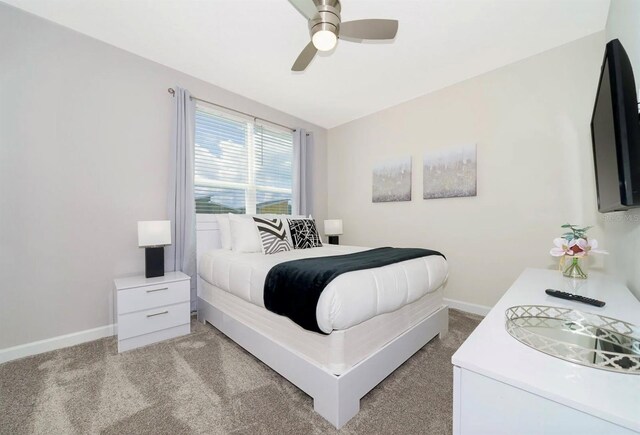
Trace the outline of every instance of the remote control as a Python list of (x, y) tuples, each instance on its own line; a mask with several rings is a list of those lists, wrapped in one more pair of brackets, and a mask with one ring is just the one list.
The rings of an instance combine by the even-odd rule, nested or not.
[(551, 296), (569, 300), (580, 302), (599, 307), (603, 307), (605, 304), (605, 302), (599, 300), (593, 299), (578, 295), (557, 290), (552, 289), (548, 289), (544, 292)]

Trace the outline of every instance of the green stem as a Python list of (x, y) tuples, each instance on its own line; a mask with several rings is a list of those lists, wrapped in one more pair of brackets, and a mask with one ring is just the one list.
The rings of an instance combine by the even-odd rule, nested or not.
[(565, 277), (585, 279), (588, 278), (586, 274), (582, 269), (579, 263), (579, 258), (573, 258), (571, 264), (567, 267), (563, 273)]

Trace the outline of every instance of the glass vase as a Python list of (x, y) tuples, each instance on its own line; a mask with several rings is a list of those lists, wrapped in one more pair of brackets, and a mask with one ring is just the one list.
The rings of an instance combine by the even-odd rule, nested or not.
[(564, 257), (561, 269), (565, 277), (577, 279), (586, 279), (588, 276), (588, 265), (586, 257), (579, 257), (572, 256), (568, 257)]

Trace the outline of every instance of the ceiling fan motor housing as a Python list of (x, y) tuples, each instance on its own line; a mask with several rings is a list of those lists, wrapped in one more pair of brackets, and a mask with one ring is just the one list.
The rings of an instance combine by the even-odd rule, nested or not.
[(323, 30), (333, 32), (338, 38), (341, 19), (340, 13), (341, 11), (341, 6), (339, 0), (313, 0), (317, 7), (318, 13), (313, 18), (309, 20), (309, 27), (311, 38), (316, 33)]

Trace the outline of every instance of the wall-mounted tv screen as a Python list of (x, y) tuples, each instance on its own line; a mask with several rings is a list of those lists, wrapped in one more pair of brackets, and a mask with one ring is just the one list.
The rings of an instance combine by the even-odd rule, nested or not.
[(620, 41), (616, 39), (607, 43), (591, 124), (591, 128), (598, 198), (598, 208), (600, 212), (618, 211), (640, 206), (640, 118), (638, 114), (638, 102), (633, 70), (630, 60)]

